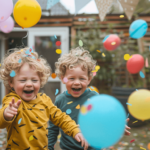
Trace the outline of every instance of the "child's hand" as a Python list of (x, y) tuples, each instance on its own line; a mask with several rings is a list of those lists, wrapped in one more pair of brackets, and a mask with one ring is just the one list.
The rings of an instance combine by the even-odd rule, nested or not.
[(87, 150), (88, 148), (88, 144), (84, 138), (83, 137), (81, 133), (77, 133), (75, 136), (75, 140), (79, 142), (81, 142), (81, 146), (83, 147), (84, 145), (84, 150)]
[[(126, 129), (132, 129), (126, 125), (125, 132), (124, 134), (126, 135), (130, 135), (130, 132)], [(126, 121), (127, 121), (128, 123), (129, 119), (128, 117)]]
[(13, 119), (14, 115), (17, 115), (17, 111), (20, 104), (21, 104), (21, 100), (19, 100), (15, 103), (14, 97), (13, 99), (12, 97), (12, 102), (10, 102), (8, 107), (4, 110), (4, 117), (7, 121), (11, 121)]

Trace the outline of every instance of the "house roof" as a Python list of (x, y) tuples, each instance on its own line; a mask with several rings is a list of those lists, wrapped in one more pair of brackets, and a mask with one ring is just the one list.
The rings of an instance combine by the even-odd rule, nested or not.
[[(50, 8), (52, 9), (46, 10), (47, 6), (47, 0), (37, 0), (37, 1), (40, 5), (42, 9), (43, 12), (46, 12), (44, 11), (51, 12), (47, 14), (50, 15), (54, 15), (52, 16), (57, 15), (69, 15), (70, 14), (68, 10), (59, 2), (52, 7)], [(13, 0), (13, 4), (15, 5), (18, 0)]]
[(68, 10), (59, 2), (53, 6), (50, 10), (50, 15), (54, 16), (55, 15), (69, 15), (70, 14)]

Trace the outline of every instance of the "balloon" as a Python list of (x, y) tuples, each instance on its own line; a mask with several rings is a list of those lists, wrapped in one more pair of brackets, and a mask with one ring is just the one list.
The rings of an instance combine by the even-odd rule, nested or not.
[(136, 54), (132, 55), (132, 57), (127, 61), (126, 65), (127, 69), (131, 74), (135, 74), (139, 72), (144, 66), (144, 60), (143, 56), (142, 56), (139, 54)]
[(119, 101), (115, 98), (111, 96), (105, 94), (101, 94), (101, 95), (91, 97), (90, 100), (86, 101), (81, 107), (78, 118), (78, 122), (80, 126), (80, 129), (84, 137), (91, 146), (97, 149), (100, 149), (109, 147), (113, 145), (118, 142), (123, 135), (124, 133), (126, 122), (126, 114), (125, 110)]
[(146, 34), (148, 27), (148, 26), (147, 22), (141, 19), (139, 19), (135, 21), (130, 25), (129, 31), (130, 37), (135, 38), (133, 39), (138, 39), (142, 37)]
[(92, 91), (97, 91), (95, 92), (99, 93), (99, 91), (96, 87), (92, 86), (87, 87)]
[(131, 105), (127, 105), (127, 107), (132, 116), (140, 120), (145, 120), (150, 119), (150, 91), (145, 89), (141, 89), (137, 91), (135, 91), (129, 96), (128, 101), (128, 103)]
[(0, 0), (0, 23), (6, 20), (7, 18), (8, 20), (8, 18), (11, 14), (13, 11), (13, 1), (11, 0)]
[(120, 38), (115, 34), (111, 34), (109, 35), (108, 35), (104, 38), (103, 43), (105, 49), (109, 51), (115, 50), (120, 44), (121, 42)]
[(36, 0), (18, 0), (18, 1), (15, 5), (13, 13), (15, 21), (19, 24), (17, 25), (19, 25), (24, 28), (28, 28), (33, 26), (40, 20), (42, 12), (41, 8), (39, 4)]
[(0, 23), (0, 30), (5, 33), (8, 33), (12, 31), (14, 27), (14, 21), (11, 16), (9, 18), (3, 22)]

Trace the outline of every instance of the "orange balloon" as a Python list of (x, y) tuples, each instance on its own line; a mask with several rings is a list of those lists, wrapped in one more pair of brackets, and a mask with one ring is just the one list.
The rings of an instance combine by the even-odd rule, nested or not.
[(34, 26), (36, 24), (37, 24), (41, 17), (42, 12), (41, 8), (39, 4), (36, 0), (18, 0), (14, 7), (14, 8), (13, 12), (14, 18), (18, 25), (19, 25), (23, 28), (28, 28)]
[(56, 78), (57, 75), (54, 73), (52, 73), (51, 76), (52, 78)]

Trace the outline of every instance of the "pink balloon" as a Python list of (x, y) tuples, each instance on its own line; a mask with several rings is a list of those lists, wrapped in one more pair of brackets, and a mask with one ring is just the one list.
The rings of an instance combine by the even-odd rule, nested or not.
[(8, 18), (11, 14), (13, 11), (13, 1), (11, 0), (0, 0), (0, 23), (6, 20), (7, 18), (8, 20)]
[(5, 33), (8, 33), (12, 31), (14, 27), (14, 21), (11, 16), (8, 18), (8, 19), (0, 23), (0, 30)]

